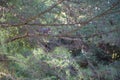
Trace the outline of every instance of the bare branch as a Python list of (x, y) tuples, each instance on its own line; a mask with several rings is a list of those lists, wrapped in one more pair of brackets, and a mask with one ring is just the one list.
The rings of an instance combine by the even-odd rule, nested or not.
[(0, 26), (5, 27), (9, 27), (16, 26), (19, 27), (17, 26), (22, 26), (26, 25), (33, 20), (36, 20), (34, 19), (38, 18), (46, 13), (50, 11), (58, 5), (64, 1), (65, 0), (59, 0), (58, 2), (50, 7), (44, 11), (35, 16), (33, 16), (29, 18), (25, 21), (23, 23), (15, 24), (4, 24)]
[[(30, 24), (32, 23), (22, 24), (10, 24), (4, 23), (0, 23), (2, 25), (0, 26), (4, 28), (5, 27), (15, 27), (28, 25), (31, 26), (68, 26), (79, 25), (79, 24), (84, 26), (85, 25), (92, 21), (93, 20), (97, 19), (98, 18), (102, 17), (108, 14), (114, 13), (117, 12), (115, 13), (119, 12), (118, 13), (120, 12), (119, 10), (114, 12), (110, 12), (111, 10), (119, 4), (119, 2), (118, 2), (115, 4), (107, 10), (100, 14), (96, 16), (95, 16), (92, 18), (86, 21), (82, 22), (73, 23), (69, 24), (46, 24), (34, 23)], [(80, 27), (78, 27), (78, 28), (73, 31), (79, 30)], [(41, 14), (41, 16), (42, 16), (42, 15)]]
[[(39, 34), (31, 34), (25, 33), (25, 34), (21, 36), (17, 36), (13, 38), (9, 39), (8, 39), (4, 42), (7, 43), (15, 41), (21, 39), (30, 37), (37, 36), (50, 37), (55, 37), (62, 38), (68, 40), (73, 40), (74, 41), (79, 40), (79, 37), (73, 37), (61, 35), (53, 35)], [(120, 31), (120, 27), (119, 29), (114, 29), (107, 32), (99, 33), (98, 35), (98, 33), (90, 35), (91, 36), (80, 37), (83, 38), (93, 38), (100, 35), (105, 35), (113, 32), (117, 32)]]
[[(63, 35), (66, 34), (67, 35), (76, 31), (77, 31), (82, 27), (86, 25), (90, 22), (94, 20), (95, 19), (99, 18), (105, 15), (107, 14), (105, 13), (107, 13), (112, 10), (112, 9), (118, 5), (119, 5), (120, 1), (119, 1), (114, 4), (108, 9), (102, 13), (96, 16), (95, 16), (87, 21), (85, 21), (83, 25), (79, 25), (81, 26), (73, 30), (69, 31), (65, 33), (63, 33)], [(81, 23), (77, 23), (75, 24), (79, 24)]]

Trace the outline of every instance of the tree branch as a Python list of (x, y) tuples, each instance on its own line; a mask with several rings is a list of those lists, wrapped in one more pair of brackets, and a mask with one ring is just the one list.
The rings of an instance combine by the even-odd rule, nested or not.
[[(53, 35), (39, 34), (31, 34), (25, 33), (25, 34), (21, 36), (17, 36), (13, 38), (9, 39), (6, 40), (5, 43), (13, 42), (14, 41), (25, 38), (30, 37), (37, 36), (50, 37), (56, 37), (65, 39), (70, 40), (75, 40), (73, 41), (78, 40), (79, 40), (79, 37), (73, 37), (60, 35)], [(105, 32), (93, 34), (89, 36), (81, 37), (82, 38), (93, 38), (100, 35), (104, 35), (114, 32), (118, 32), (120, 29), (120, 28), (118, 29), (114, 29), (107, 32)]]
[[(119, 4), (119, 2), (118, 2), (115, 4), (107, 10), (100, 14), (96, 16), (95, 16), (92, 18), (86, 21), (82, 22), (73, 23), (69, 24), (63, 24), (65, 23), (61, 24), (46, 24), (34, 23), (30, 24), (32, 23), (22, 24), (8, 24), (4, 23), (2, 24), (1, 22), (1, 27), (4, 27), (2, 28), (7, 27), (13, 27), (17, 26), (15, 27), (28, 25), (31, 26), (67, 26), (80, 25), (78, 24), (83, 25), (85, 25), (92, 21), (93, 20), (97, 19), (98, 18), (106, 15), (109, 14), (117, 12), (120, 12), (119, 10), (114, 12), (110, 12), (111, 10)], [(76, 29), (76, 30), (74, 31), (79, 30), (80, 27)], [(42, 16), (41, 12), (39, 15), (41, 14), (41, 16)], [(47, 11), (48, 11), (48, 10), (47, 9)], [(45, 10), (45, 12), (46, 12), (46, 11)]]
[(58, 0), (58, 2), (50, 7), (44, 11), (35, 16), (33, 16), (29, 18), (25, 21), (23, 23), (15, 24), (6, 24), (0, 25), (3, 27), (7, 27), (18, 26), (16, 27), (21, 26), (22, 26), (26, 25), (30, 22), (41, 16), (50, 11), (58, 5), (64, 1), (65, 0)]
[(105, 15), (107, 14), (105, 13), (108, 13), (110, 11), (120, 3), (120, 1), (119, 1), (114, 4), (108, 9), (102, 13), (96, 16), (95, 16), (87, 21), (83, 22), (83, 25), (81, 25), (80, 22), (75, 24), (80, 24), (80, 26), (80, 27), (74, 29), (65, 33), (62, 34), (65, 35), (63, 34), (69, 35), (69, 34), (79, 30), (80, 28), (86, 25), (90, 22), (94, 20), (95, 19), (99, 18)]

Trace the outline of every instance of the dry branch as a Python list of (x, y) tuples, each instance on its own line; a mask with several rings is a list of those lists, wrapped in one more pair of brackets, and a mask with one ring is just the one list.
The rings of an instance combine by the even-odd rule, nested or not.
[(25, 21), (23, 23), (15, 24), (4, 24), (0, 26), (2, 27), (15, 27), (16, 26), (17, 27), (26, 25), (30, 22), (36, 19), (37, 18), (41, 17), (41, 16), (50, 11), (58, 5), (64, 1), (65, 0), (58, 0), (58, 2), (55, 2), (57, 3), (53, 5), (44, 11), (35, 16), (33, 16), (29, 18)]
[[(25, 34), (21, 36), (17, 36), (13, 38), (9, 39), (6, 40), (5, 43), (13, 42), (14, 41), (25, 38), (34, 36), (38, 36), (49, 37), (55, 37), (62, 38), (68, 40), (73, 40), (73, 41), (81, 39), (78, 37), (76, 37), (72, 38), (74, 37), (71, 38), (70, 36), (58, 35), (53, 35), (39, 34), (33, 34), (25, 33)], [(107, 32), (105, 32), (93, 34), (89, 36), (81, 37), (82, 38), (93, 38), (100, 35), (105, 35), (113, 32), (117, 32), (120, 31), (120, 29), (114, 29), (112, 30), (111, 30)]]

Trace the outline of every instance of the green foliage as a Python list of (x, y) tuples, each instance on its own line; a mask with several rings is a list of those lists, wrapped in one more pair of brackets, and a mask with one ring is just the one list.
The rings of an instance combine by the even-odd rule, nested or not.
[[(6, 42), (6, 40), (9, 41), (10, 39), (7, 38), (10, 38), (17, 35), (16, 34), (19, 34), (18, 28), (10, 28), (9, 30), (2, 29), (0, 30), (1, 34), (0, 34), (0, 40), (1, 40), (1, 49), (5, 51), (5, 53), (8, 53), (10, 56), (11, 54), (16, 54), (16, 51), (18, 53), (24, 54), (25, 52), (30, 51), (31, 47), (30, 47), (30, 44), (28, 42), (26, 42), (26, 40), (23, 39), (23, 40), (20, 40), (13, 42), (7, 44), (5, 43)], [(8, 40), (7, 39), (8, 39)]]
[[(4, 0), (0, 0), (0, 80), (7, 80), (9, 79), (14, 80), (119, 80), (120, 73), (119, 69), (120, 65), (120, 52), (119, 48), (120, 42), (120, 34), (119, 30), (120, 22), (119, 24), (120, 16), (119, 14), (120, 8), (119, 0), (67, 0), (59, 2), (63, 0)], [(88, 50), (85, 52), (83, 46), (88, 44)], [(50, 28), (50, 33), (46, 32), (46, 28)], [(66, 42), (61, 43), (60, 40), (61, 39), (65, 40)], [(100, 43), (103, 43), (102, 47), (99, 46)]]

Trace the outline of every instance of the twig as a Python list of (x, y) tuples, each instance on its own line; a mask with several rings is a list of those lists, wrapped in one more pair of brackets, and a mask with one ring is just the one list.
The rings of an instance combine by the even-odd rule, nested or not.
[[(75, 41), (76, 40), (80, 40), (80, 38), (78, 37), (73, 37), (61, 35), (52, 35), (38, 34), (29, 34), (27, 33), (21, 36), (17, 36), (13, 38), (9, 39), (6, 40), (5, 43), (13, 42), (13, 41), (25, 38), (30, 37), (37, 36), (50, 37), (55, 37), (62, 38), (67, 40), (71, 40)], [(120, 29), (114, 29), (107, 32), (99, 33), (97, 33), (89, 36), (81, 37), (82, 38), (92, 38), (99, 35), (104, 35), (114, 32), (120, 31)]]
[(26, 25), (30, 22), (34, 20), (39, 17), (40, 17), (46, 13), (50, 11), (58, 5), (64, 1), (65, 0), (59, 0), (58, 2), (50, 7), (44, 11), (35, 16), (33, 16), (29, 18), (25, 21), (23, 23), (15, 24), (4, 24), (0, 26), (5, 27), (9, 27), (18, 26), (16, 27), (21, 26), (22, 26)]

